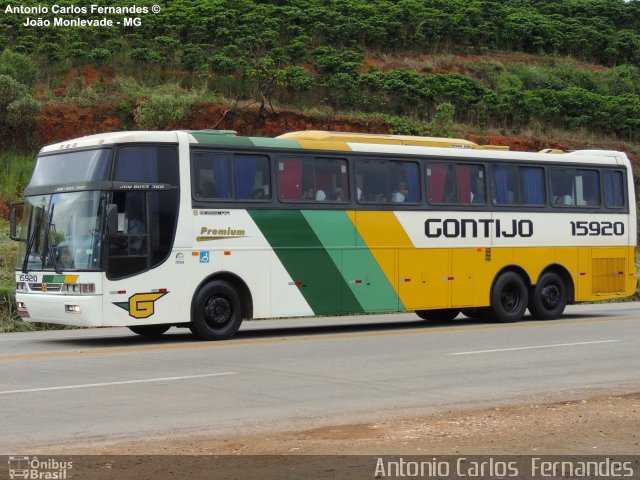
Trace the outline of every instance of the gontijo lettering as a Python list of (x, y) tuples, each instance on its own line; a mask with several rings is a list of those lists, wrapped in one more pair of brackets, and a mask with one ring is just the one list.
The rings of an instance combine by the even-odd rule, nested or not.
[(520, 220), (514, 219), (509, 222), (502, 222), (498, 219), (451, 219), (433, 218), (425, 221), (425, 235), (429, 238), (438, 238), (443, 236), (447, 238), (455, 238), (459, 237), (466, 238), (490, 238), (493, 234), (496, 238), (503, 237), (509, 238), (516, 237), (531, 237), (533, 234), (533, 222), (530, 220)]

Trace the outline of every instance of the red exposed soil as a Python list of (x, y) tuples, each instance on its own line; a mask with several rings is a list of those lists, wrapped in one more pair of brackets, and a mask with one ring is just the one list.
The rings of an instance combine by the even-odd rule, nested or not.
[[(226, 105), (203, 102), (197, 102), (192, 105), (182, 121), (178, 124), (169, 126), (177, 129), (205, 129), (209, 128), (235, 130), (241, 135), (252, 135), (273, 137), (287, 132), (303, 130), (325, 130), (370, 133), (389, 133), (390, 125), (380, 118), (355, 118), (331, 115), (315, 116), (296, 111), (284, 110), (274, 112), (269, 109), (263, 109), (261, 113), (257, 107), (233, 110)], [(86, 107), (65, 103), (48, 103), (38, 117), (38, 136), (40, 144), (49, 144), (96, 133), (110, 132), (125, 129), (134, 124), (133, 111), (126, 111), (120, 104), (108, 103)], [(481, 145), (485, 144), (507, 146), (512, 150), (534, 152), (550, 148), (566, 151), (587, 148), (594, 148), (575, 142), (554, 140), (545, 137), (529, 138), (508, 136), (467, 134), (465, 138)], [(599, 148), (626, 151), (634, 165), (639, 165), (640, 159), (623, 144), (619, 143), (597, 145)]]
[(62, 103), (58, 104), (48, 103), (39, 115), (37, 124), (39, 143), (43, 145), (97, 133), (111, 132), (122, 129), (122, 121), (119, 116), (118, 106), (107, 104), (97, 105), (90, 107), (82, 107), (77, 105)]

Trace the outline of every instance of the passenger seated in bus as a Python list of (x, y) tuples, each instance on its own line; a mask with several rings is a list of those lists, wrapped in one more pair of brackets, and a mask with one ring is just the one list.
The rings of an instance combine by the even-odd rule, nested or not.
[(398, 203), (405, 202), (409, 194), (408, 190), (404, 181), (399, 181), (397, 189), (392, 193), (391, 200)]
[(326, 200), (327, 196), (325, 192), (321, 189), (318, 189), (316, 192), (315, 196), (315, 200), (322, 201)]
[(484, 195), (483, 197), (482, 193), (477, 192), (471, 192), (471, 203), (474, 204), (484, 204), (485, 202)]
[(209, 181), (203, 181), (201, 187), (199, 196), (207, 198), (217, 197), (217, 190), (213, 182)]
[(313, 187), (306, 187), (301, 197), (301, 199), (308, 200), (312, 200), (315, 198), (314, 191)]
[(344, 199), (342, 188), (337, 187), (339, 188), (335, 188), (332, 192), (331, 199), (334, 201), (342, 201), (346, 200)]
[(254, 190), (253, 194), (253, 198), (256, 199), (264, 199), (264, 193), (262, 188), (258, 188)]
[(569, 206), (574, 205), (574, 202), (572, 196), (568, 194), (562, 194), (554, 197), (553, 201), (554, 205), (560, 205)]

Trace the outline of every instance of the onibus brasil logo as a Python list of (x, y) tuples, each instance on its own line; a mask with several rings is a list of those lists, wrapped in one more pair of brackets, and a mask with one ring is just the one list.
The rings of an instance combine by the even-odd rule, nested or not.
[(10, 456), (8, 460), (9, 474), (9, 479), (50, 480), (63, 480), (68, 478), (66, 473), (73, 468), (72, 461), (62, 461), (50, 458), (41, 460), (37, 457), (19, 456)]

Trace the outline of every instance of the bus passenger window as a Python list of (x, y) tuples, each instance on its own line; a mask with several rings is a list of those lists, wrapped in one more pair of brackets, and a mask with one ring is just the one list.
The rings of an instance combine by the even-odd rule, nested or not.
[(537, 167), (519, 167), (520, 181), (522, 196), (522, 203), (525, 205), (545, 205), (544, 176), (544, 169)]
[(414, 162), (391, 161), (381, 160), (357, 160), (356, 165), (356, 196), (358, 201), (364, 203), (370, 202), (375, 203), (416, 203), (420, 201), (420, 185), (418, 164)]
[(347, 164), (346, 160), (330, 158), (302, 158), (298, 159), (287, 158), (278, 160), (279, 188), (279, 198), (284, 201), (294, 201), (298, 200), (323, 202), (327, 201), (340, 202), (348, 201), (349, 195)]
[(269, 186), (270, 182), (269, 167), (269, 161), (268, 157), (260, 155), (249, 155), (235, 154), (233, 160), (234, 198), (240, 200), (251, 199), (255, 200), (270, 199), (271, 196)]
[(493, 174), (493, 203), (499, 205), (511, 205), (519, 203), (519, 186), (518, 167), (514, 166), (495, 165), (492, 170)]
[(436, 204), (458, 204), (467, 205), (472, 204), (481, 205), (485, 203), (484, 167), (480, 165), (445, 163), (427, 163), (427, 182), (429, 203)]
[(193, 194), (195, 198), (208, 199), (226, 199), (231, 198), (230, 178), (231, 174), (230, 162), (229, 155), (211, 152), (193, 152), (192, 157), (193, 181)]
[(581, 207), (595, 207), (600, 206), (599, 179), (598, 171), (594, 170), (563, 168), (550, 168), (551, 192), (551, 201), (553, 206), (560, 207), (574, 206)]
[(624, 190), (623, 175), (621, 171), (604, 170), (604, 184), (605, 204), (607, 208), (621, 208), (625, 206), (624, 197)]

